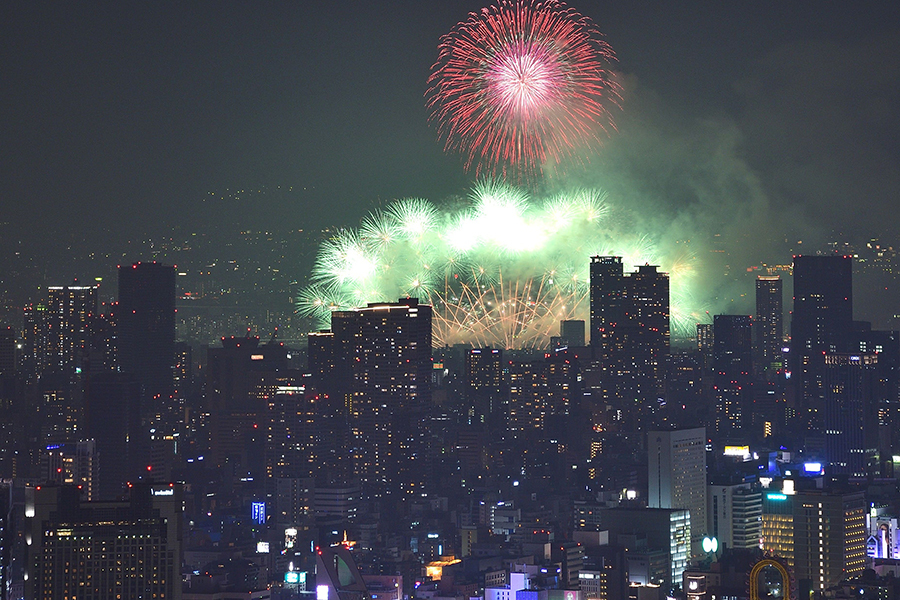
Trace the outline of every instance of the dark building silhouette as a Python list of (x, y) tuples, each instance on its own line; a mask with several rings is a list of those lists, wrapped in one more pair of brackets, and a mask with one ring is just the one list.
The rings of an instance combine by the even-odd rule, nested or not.
[(824, 381), (825, 385), (824, 412), (825, 451), (828, 464), (827, 472), (831, 474), (844, 474), (857, 477), (875, 474), (877, 447), (877, 429), (878, 423), (874, 393), (876, 389), (878, 354), (825, 354)]
[(264, 459), (265, 425), (269, 399), (282, 387), (299, 385), (301, 373), (289, 368), (288, 349), (280, 342), (272, 342), (260, 345), (258, 337), (222, 337), (222, 347), (208, 349), (206, 390), (207, 406), (211, 421), (210, 458), (216, 466), (227, 467), (231, 476), (246, 477), (248, 472), (259, 477), (263, 477)]
[(502, 409), (504, 381), (503, 375), (504, 365), (502, 350), (489, 348), (473, 348), (467, 350), (465, 354), (464, 389), (466, 405), (464, 410), (465, 414), (465, 422), (469, 425), (490, 425), (499, 426), (504, 420), (501, 413)]
[(173, 392), (173, 374), (175, 339), (175, 317), (176, 275), (174, 267), (154, 262), (139, 262), (118, 268), (118, 358), (120, 371), (134, 374), (141, 387), (144, 417), (156, 420), (164, 416), (169, 417)]
[(759, 276), (756, 281), (756, 317), (754, 324), (755, 363), (760, 370), (765, 372), (776, 371), (781, 368), (783, 339), (783, 299), (782, 280), (777, 276)]
[(714, 376), (714, 390), (716, 401), (716, 430), (719, 435), (727, 436), (750, 426), (751, 418), (753, 371), (752, 365), (751, 320), (748, 315), (714, 315), (714, 350), (713, 354)]
[(103, 500), (114, 499), (122, 493), (128, 481), (135, 481), (146, 473), (146, 467), (149, 463), (149, 435), (142, 423), (140, 412), (140, 386), (135, 376), (129, 373), (108, 372), (94, 374), (87, 378), (85, 385), (85, 422), (86, 436), (94, 439), (96, 444), (97, 480), (94, 485), (94, 498)]
[(582, 320), (562, 320), (560, 324), (559, 336), (555, 336), (551, 338), (551, 349), (570, 347), (585, 347), (585, 322)]
[(839, 255), (823, 256), (794, 256), (794, 307), (792, 316), (790, 362), (792, 377), (796, 382), (798, 408), (801, 412), (802, 426), (815, 432), (821, 432), (824, 394), (824, 357), (826, 353), (847, 352), (848, 335), (853, 331), (852, 278), (852, 257)]

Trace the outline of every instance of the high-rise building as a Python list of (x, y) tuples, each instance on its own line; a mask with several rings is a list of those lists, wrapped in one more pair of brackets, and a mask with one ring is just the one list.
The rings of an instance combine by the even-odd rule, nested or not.
[(472, 348), (465, 351), (464, 379), (465, 389), (465, 424), (476, 426), (485, 426), (492, 422), (491, 419), (499, 414), (504, 381), (503, 376), (503, 353), (501, 349), (485, 348)]
[(48, 288), (47, 309), (44, 313), (43, 325), (46, 332), (46, 346), (44, 350), (44, 369), (53, 369), (65, 373), (80, 372), (84, 365), (90, 344), (92, 321), (97, 312), (98, 302), (98, 286), (74, 286), (53, 286)]
[(613, 332), (624, 319), (623, 297), (624, 293), (624, 268), (621, 257), (609, 256), (595, 256), (591, 258), (590, 269), (590, 345), (600, 349), (603, 354), (611, 353), (614, 342)]
[(26, 489), (25, 535), (28, 540), (25, 585), (25, 598), (156, 598), (181, 599), (182, 489), (181, 484), (133, 484), (128, 501), (83, 503), (75, 486), (43, 486)]
[(847, 338), (853, 328), (852, 277), (852, 257), (837, 255), (822, 256), (794, 256), (794, 304), (791, 327), (790, 365), (793, 379), (797, 382), (798, 404), (807, 427), (820, 432), (823, 426), (824, 374), (824, 357), (826, 353), (846, 352)]
[(105, 500), (117, 498), (126, 487), (127, 481), (135, 481), (149, 463), (149, 434), (142, 425), (140, 415), (140, 387), (134, 375), (126, 373), (107, 372), (94, 374), (87, 379), (85, 387), (85, 428), (87, 438), (94, 439), (96, 444), (97, 478), (92, 490), (92, 500)]
[(210, 460), (219, 467), (228, 466), (230, 472), (246, 477), (248, 472), (257, 477), (263, 477), (265, 435), (269, 401), (283, 387), (300, 385), (301, 373), (289, 368), (288, 349), (280, 342), (259, 343), (258, 337), (230, 337), (221, 339), (222, 347), (208, 349), (206, 384), (207, 411), (210, 415), (212, 433), (210, 441)]
[(877, 434), (878, 418), (874, 394), (878, 368), (878, 354), (826, 354), (824, 376), (824, 417), (825, 451), (828, 464), (825, 471), (831, 474), (845, 474), (859, 478), (875, 474), (878, 443)]
[(702, 538), (706, 535), (707, 519), (706, 434), (705, 427), (670, 431), (648, 431), (648, 506), (652, 508), (685, 509), (690, 510), (691, 532), (693, 551), (698, 554)]
[(421, 493), (425, 474), (420, 466), (424, 455), (422, 424), (425, 410), (431, 404), (431, 306), (421, 304), (415, 299), (402, 299), (395, 303), (370, 303), (366, 307), (332, 313), (332, 328), (337, 356), (336, 365), (352, 374), (349, 412), (354, 438), (354, 461), (356, 472), (366, 495), (373, 496), (395, 493)]
[(756, 320), (754, 321), (755, 361), (759, 369), (766, 371), (781, 369), (783, 338), (783, 300), (782, 281), (779, 276), (759, 276), (756, 281)]
[(131, 265), (120, 266), (118, 270), (118, 317), (117, 330), (119, 368), (121, 372), (134, 374), (141, 386), (143, 406), (142, 411), (145, 418), (156, 419), (165, 415), (169, 417), (173, 392), (173, 370), (175, 358), (175, 321), (176, 273), (174, 267), (155, 262), (138, 262)]
[[(751, 422), (752, 389), (753, 377), (751, 333), (751, 318), (745, 315), (714, 315), (714, 349), (713, 353), (714, 383), (714, 390), (716, 401), (716, 432), (722, 436), (748, 435)], [(741, 432), (746, 427), (747, 431)]]
[(624, 275), (621, 257), (593, 256), (590, 265), (591, 346), (595, 348), (595, 358), (601, 365), (601, 382), (599, 394), (604, 401), (615, 404), (617, 409), (627, 411), (635, 420), (632, 425), (639, 425), (640, 415), (654, 410), (663, 391), (670, 338), (669, 299), (669, 274), (658, 272), (656, 266), (642, 264), (635, 273)]
[(758, 484), (725, 482), (720, 484), (712, 483), (708, 486), (708, 535), (717, 539), (721, 548), (754, 549), (759, 547), (761, 534), (762, 494)]
[(796, 580), (809, 580), (813, 590), (822, 590), (843, 580), (862, 573), (865, 566), (866, 550), (866, 502), (864, 492), (832, 489), (818, 489), (796, 492), (789, 490), (770, 491), (763, 494), (763, 549), (783, 558), (793, 568)]

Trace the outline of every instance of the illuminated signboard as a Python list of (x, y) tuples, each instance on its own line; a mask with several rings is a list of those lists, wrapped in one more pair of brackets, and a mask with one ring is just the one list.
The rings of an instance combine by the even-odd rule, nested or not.
[(285, 573), (285, 580), (284, 578), (285, 583), (299, 583), (299, 578), (300, 572), (289, 571)]
[(262, 554), (269, 553), (270, 549), (270, 545), (269, 542), (258, 542), (257, 545), (257, 553)]
[(316, 592), (316, 600), (328, 600), (329, 585), (317, 585)]
[(158, 489), (152, 490), (152, 496), (170, 496), (174, 495), (174, 488), (165, 488), (163, 489)]
[(731, 456), (742, 457), (749, 456), (749, 446), (725, 446), (724, 451), (724, 456)]
[(266, 508), (264, 502), (252, 502), (251, 507), (251, 518), (253, 522), (260, 524), (264, 524), (266, 520)]
[(808, 473), (819, 473), (822, 471), (822, 467), (821, 463), (817, 462), (810, 462), (804, 464), (804, 471)]
[(784, 494), (774, 493), (770, 493), (766, 496), (768, 500), (775, 500), (779, 501), (786, 500), (787, 496)]

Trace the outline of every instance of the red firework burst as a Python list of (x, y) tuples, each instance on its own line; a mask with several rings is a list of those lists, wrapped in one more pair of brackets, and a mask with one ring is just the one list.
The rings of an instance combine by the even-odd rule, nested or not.
[(472, 14), (441, 39), (438, 57), (428, 81), (427, 104), (446, 149), (462, 152), (467, 169), (474, 167), (477, 174), (508, 175), (529, 178), (547, 163), (558, 163), (615, 127), (609, 109), (619, 101), (619, 87), (607, 67), (616, 57), (592, 22), (560, 1), (500, 0), (498, 4)]

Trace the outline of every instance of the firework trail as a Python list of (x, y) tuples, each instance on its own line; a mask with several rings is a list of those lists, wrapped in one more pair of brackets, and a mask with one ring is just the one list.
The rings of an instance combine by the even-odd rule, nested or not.
[(428, 81), (427, 105), (447, 150), (459, 151), (464, 157), (467, 170), (474, 167), (476, 174), (530, 179), (548, 163), (557, 163), (593, 142), (615, 127), (609, 109), (619, 101), (619, 87), (608, 68), (615, 59), (613, 51), (590, 20), (557, 0), (500, 0), (497, 4), (469, 16), (441, 39), (438, 57)]
[(672, 330), (674, 336), (691, 336), (702, 310), (695, 307), (690, 290), (696, 257), (682, 249), (670, 260), (660, 259), (660, 252), (648, 236), (635, 235), (614, 226), (604, 193), (593, 190), (578, 190), (546, 199), (534, 198), (519, 189), (489, 181), (477, 185), (464, 208), (442, 211), (424, 199), (398, 200), (364, 218), (358, 230), (343, 230), (321, 244), (311, 283), (297, 297), (297, 311), (315, 321), (315, 327), (328, 328), (332, 310), (345, 310), (371, 302), (393, 301), (401, 297), (414, 297), (433, 306), (434, 345), (467, 344), (508, 348), (542, 348), (558, 330), (560, 320), (587, 319), (590, 255), (622, 255), (627, 272), (650, 261), (672, 271)]

